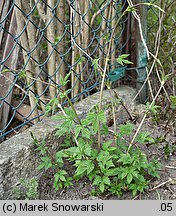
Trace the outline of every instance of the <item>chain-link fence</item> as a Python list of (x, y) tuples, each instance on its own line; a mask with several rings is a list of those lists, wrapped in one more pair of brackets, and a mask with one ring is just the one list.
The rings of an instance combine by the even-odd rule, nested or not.
[[(0, 65), (1, 69), (0, 76), (0, 136), (4, 137), (12, 132), (15, 133), (26, 125), (34, 124), (44, 114), (46, 105), (52, 98), (58, 98), (60, 91), (66, 91), (69, 98), (74, 102), (88, 96), (99, 90), (101, 79), (101, 72), (100, 68), (104, 69), (106, 60), (108, 57), (107, 74), (115, 74), (113, 81), (118, 80), (121, 76), (118, 69), (119, 65), (116, 59), (122, 54), (130, 54), (129, 60), (134, 61), (133, 69), (127, 68), (126, 78), (122, 81), (114, 82), (116, 86), (124, 83), (136, 86), (136, 68), (143, 69), (146, 65), (146, 56), (144, 52), (142, 62), (139, 57), (144, 49), (141, 45), (140, 37), (137, 28), (137, 23), (131, 13), (125, 13), (129, 3), (125, 0), (111, 0), (107, 1), (99, 0), (59, 0), (55, 1), (51, 0), (23, 0), (0, 0), (0, 55)], [(63, 86), (60, 81), (61, 77), (65, 77), (68, 73), (70, 82)], [(144, 30), (146, 29), (146, 15), (144, 9), (141, 18)], [(145, 72), (143, 71), (137, 82), (140, 86), (145, 78)], [(59, 103), (66, 104), (67, 100), (59, 99)], [(96, 67), (98, 62), (99, 68)]]

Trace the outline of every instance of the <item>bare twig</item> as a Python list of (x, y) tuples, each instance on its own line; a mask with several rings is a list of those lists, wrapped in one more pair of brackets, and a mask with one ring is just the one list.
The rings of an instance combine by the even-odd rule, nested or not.
[[(148, 59), (150, 58), (149, 51), (145, 40), (143, 34), (142, 27), (141, 23), (140, 18), (136, 11), (132, 11), (132, 13), (136, 20), (138, 21), (139, 31), (141, 38), (143, 44), (146, 50), (147, 55)], [(131, 0), (127, 0), (128, 3), (131, 8), (134, 8), (135, 6), (132, 2)]]
[(90, 22), (90, 26), (92, 27), (94, 21), (97, 15), (98, 16), (104, 9), (105, 8), (109, 5), (109, 1), (106, 3), (105, 1), (104, 3), (99, 10), (95, 13), (93, 15)]
[(149, 190), (150, 191), (156, 190), (157, 189), (164, 185), (165, 185), (170, 182), (174, 180), (170, 178), (168, 178), (170, 179), (160, 184)]
[(165, 166), (165, 168), (172, 169), (176, 169), (176, 167), (170, 166)]
[[(140, 131), (143, 124), (147, 116), (148, 111), (146, 111), (137, 129), (135, 134), (134, 135), (130, 144), (128, 148), (127, 153), (128, 153), (134, 142), (139, 132)], [(155, 102), (163, 87), (165, 83), (165, 81), (162, 81), (161, 85), (157, 93), (149, 107), (149, 110)]]

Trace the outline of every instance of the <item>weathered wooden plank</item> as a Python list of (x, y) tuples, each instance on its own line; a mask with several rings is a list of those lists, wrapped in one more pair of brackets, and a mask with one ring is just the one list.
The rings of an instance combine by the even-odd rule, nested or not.
[[(10, 108), (8, 104), (11, 104), (12, 92), (11, 87), (12, 89), (12, 85), (14, 78), (14, 77), (12, 73), (2, 73), (2, 68), (4, 67), (1, 67), (0, 76), (0, 98), (5, 98), (5, 101), (1, 101), (0, 104), (0, 130), (3, 130), (7, 124), (9, 113)], [(15, 43), (11, 35), (9, 34), (8, 34), (4, 51), (2, 61), (5, 61), (4, 65), (11, 69), (16, 69), (16, 68), (18, 57), (19, 48), (17, 47), (13, 48), (14, 45)], [(13, 10), (13, 12), (9, 29), (9, 32), (13, 35), (17, 34), (16, 33), (17, 25), (15, 16), (15, 12)], [(10, 51), (12, 53), (9, 55)], [(7, 103), (4, 102), (6, 101)]]
[[(1, 0), (0, 3), (0, 20), (2, 21), (6, 15), (8, 11), (10, 2), (10, 0)], [(1, 34), (0, 35), (0, 45), (1, 47), (2, 39), (4, 34), (3, 29), (0, 29)], [(4, 21), (1, 25), (3, 28), (5, 26), (5, 22)]]
[(1, 15), (3, 7), (5, 0), (1, 0), (0, 3), (0, 18), (1, 16)]
[[(137, 38), (138, 36), (137, 45), (137, 67), (141, 69), (138, 70), (137, 78), (137, 82), (136, 87), (138, 91), (140, 90), (142, 86), (143, 86), (142, 90), (140, 91), (139, 98), (140, 102), (143, 103), (146, 101), (147, 95), (147, 84), (143, 85), (145, 80), (147, 76), (146, 68), (147, 60), (147, 54), (146, 47), (145, 47), (140, 35), (139, 31), (139, 27), (138, 26)], [(142, 30), (143, 37), (146, 43), (147, 37), (147, 6), (143, 5), (141, 5), (140, 7), (139, 5), (138, 11), (140, 18)], [(141, 0), (141, 3), (145, 3), (146, 2), (145, 0)]]

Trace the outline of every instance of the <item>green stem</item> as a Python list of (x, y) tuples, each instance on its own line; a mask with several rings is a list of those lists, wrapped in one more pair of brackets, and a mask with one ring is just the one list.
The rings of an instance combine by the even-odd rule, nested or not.
[(66, 94), (66, 97), (71, 107), (75, 114), (76, 118), (77, 119), (79, 124), (82, 125), (81, 121), (79, 117), (73, 104), (68, 96)]
[[(109, 43), (109, 45), (106, 59), (105, 64), (104, 71), (103, 69), (102, 81), (100, 89), (100, 93), (99, 106), (99, 111), (103, 110), (102, 109), (102, 104), (103, 92), (104, 86), (106, 75), (107, 69), (110, 53), (112, 40), (113, 38), (113, 36), (118, 25), (122, 17), (128, 12), (128, 7), (122, 14), (117, 21), (112, 32), (111, 37)], [(100, 121), (98, 121), (98, 146), (100, 149), (101, 145), (101, 134), (100, 130), (101, 126)]]

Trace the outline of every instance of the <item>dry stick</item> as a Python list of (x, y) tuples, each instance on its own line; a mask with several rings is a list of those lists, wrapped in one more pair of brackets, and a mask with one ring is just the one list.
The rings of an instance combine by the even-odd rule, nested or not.
[[(159, 25), (159, 27), (157, 32), (157, 36), (155, 44), (159, 44), (157, 46), (155, 49), (156, 49), (156, 54), (154, 55), (150, 52), (149, 51), (147, 47), (146, 43), (144, 39), (142, 30), (140, 18), (138, 14), (134, 11), (132, 12), (135, 18), (137, 19), (139, 27), (140, 33), (141, 38), (144, 46), (146, 49), (148, 58), (149, 60), (149, 55), (151, 55), (154, 59), (154, 61), (150, 69), (150, 71), (151, 72), (147, 72), (147, 77), (145, 81), (136, 95), (133, 100), (134, 101), (138, 96), (142, 90), (146, 83), (147, 82), (149, 83), (150, 91), (151, 89), (149, 78), (152, 72), (156, 62), (158, 62), (157, 55), (158, 57), (159, 49), (159, 45), (161, 30), (161, 26), (162, 22), (161, 21), (163, 19), (160, 20)], [(133, 8), (134, 7), (138, 5), (140, 4), (134, 5), (133, 4), (131, 0), (127, 0), (129, 5)], [(145, 3), (141, 3), (140, 5), (145, 5)], [(152, 98), (153, 100), (153, 95), (151, 90)], [(162, 15), (162, 18), (163, 18), (164, 15)], [(148, 71), (147, 68), (145, 69)], [(160, 65), (161, 67), (163, 66), (161, 65)], [(157, 42), (158, 40), (158, 43)]]
[[(106, 57), (105, 62), (104, 70), (103, 72), (101, 85), (100, 90), (99, 106), (99, 111), (103, 110), (102, 109), (102, 103), (103, 93), (104, 85), (107, 69), (109, 59), (108, 58), (110, 54), (112, 40), (113, 38), (113, 36), (118, 25), (121, 19), (127, 12), (127, 10), (125, 10), (119, 18), (116, 23), (116, 25), (115, 25), (110, 38), (108, 50), (107, 55), (107, 59)], [(100, 149), (101, 141), (100, 125), (100, 121), (98, 121), (99, 126), (98, 129), (98, 146)]]
[[(84, 36), (83, 35), (85, 34), (84, 29), (82, 26), (83, 21), (82, 16), (79, 18), (79, 14), (83, 14), (82, 13), (79, 2), (77, 2), (77, 7), (78, 13), (76, 15), (75, 20), (77, 28), (76, 34), (78, 34), (77, 36), (78, 44), (80, 44), (82, 47), (84, 40), (83, 41)], [(75, 96), (79, 94), (81, 90), (81, 82), (83, 74), (82, 71), (83, 73), (83, 66), (81, 62), (81, 64), (77, 63), (75, 71), (78, 75), (78, 77), (75, 76), (76, 79), (75, 80), (76, 83), (75, 84), (76, 89), (75, 90)], [(78, 48), (75, 58), (76, 57), (75, 61), (76, 63), (78, 56), (80, 59), (81, 55), (81, 52)], [(84, 5), (82, 2), (82, 6), (84, 6), (85, 2), (84, 1)], [(82, 28), (82, 32), (81, 30)], [(79, 34), (78, 33), (79, 31)]]
[[(140, 131), (143, 124), (147, 116), (147, 110), (143, 117), (137, 129), (137, 130), (132, 139), (132, 141), (131, 141), (129, 146), (127, 152), (128, 153), (134, 142), (139, 132)], [(163, 81), (157, 93), (149, 107), (149, 109), (150, 109), (156, 100), (165, 83), (164, 81)]]
[[(149, 53), (154, 59), (150, 69), (148, 73), (148, 70), (146, 66), (147, 74), (147, 76), (143, 84), (140, 89), (136, 95), (133, 99), (133, 101), (136, 99), (146, 84), (146, 82), (148, 82), (150, 76), (153, 71), (154, 65), (155, 67), (156, 62), (158, 62), (157, 55), (158, 57), (159, 51), (159, 47), (160, 49), (159, 44), (160, 45), (159, 41), (157, 42), (155, 43), (158, 44), (158, 46), (154, 49), (156, 49), (155, 55), (153, 55), (150, 51)], [(159, 39), (157, 38), (161, 38), (159, 36), (161, 33), (161, 23), (158, 24), (160, 24), (158, 29), (157, 34), (156, 41)], [(154, 97), (154, 96), (151, 90), (152, 100)], [(161, 65), (160, 65), (161, 67), (163, 66)]]
[[(93, 58), (84, 50), (77, 44), (75, 40), (72, 36), (73, 34), (72, 35), (73, 29), (72, 24), (71, 26), (71, 31), (70, 29), (71, 33), (71, 41), (73, 44), (74, 45), (80, 50), (82, 51), (80, 52), (83, 52), (92, 62), (93, 60)], [(70, 2), (67, 0), (67, 2), (70, 7), (70, 19), (70, 23), (72, 23), (72, 18), (73, 10), (71, 6), (70, 5)], [(104, 72), (103, 68), (98, 64), (98, 69), (99, 67), (100, 72)]]
[[(158, 79), (161, 84), (162, 81), (160, 77), (159, 72), (157, 66), (158, 65), (155, 66)], [(164, 86), (163, 85), (163, 89), (169, 102), (171, 102), (171, 101), (167, 92)]]
[(106, 1), (97, 12), (93, 14), (93, 15), (90, 22), (90, 26), (92, 27), (95, 19), (97, 15), (98, 16), (102, 11), (104, 7), (105, 9), (109, 4), (109, 2), (106, 3)]
[[(70, 51), (72, 51), (71, 54), (71, 67), (74, 63), (75, 55), (75, 51), (74, 47), (75, 43), (72, 43), (73, 40), (74, 42), (74, 38), (73, 36), (74, 32), (73, 27), (73, 18), (74, 16), (73, 9), (70, 4), (71, 3), (68, 3), (70, 7), (70, 25), (71, 23), (70, 27), (71, 39), (72, 50)], [(71, 77), (71, 87), (73, 87), (75, 77), (73, 72), (72, 70)], [(72, 91), (71, 96), (74, 97), (74, 93), (72, 89)]]
[[(115, 68), (115, 64), (113, 64), (114, 58), (115, 60), (116, 53), (115, 44), (113, 39), (111, 49), (112, 54), (111, 52), (111, 60), (112, 70), (116, 69)], [(113, 1), (111, 5), (112, 9), (112, 13), (111, 17), (112, 21), (112, 30), (115, 26), (116, 18), (115, 17), (116, 11), (114, 7), (112, 6), (114, 6), (113, 3), (114, 5)]]
[[(89, 38), (90, 34), (89, 36), (89, 12), (88, 14), (89, 8), (89, 2), (90, 1), (86, 0), (84, 1), (84, 5), (83, 2), (80, 6), (81, 10), (81, 14), (85, 17), (84, 18), (82, 21), (83, 25), (81, 34), (82, 38), (82, 44), (81, 42), (82, 48), (83, 46), (85, 50), (86, 49), (88, 48)], [(84, 71), (84, 74), (82, 70), (81, 72), (81, 80), (83, 83), (86, 79), (86, 76), (88, 76), (88, 69), (88, 65), (87, 65)], [(83, 87), (81, 85), (81, 92), (83, 91)], [(86, 72), (87, 74), (85, 74)], [(80, 54), (81, 56), (81, 53)]]
[[(111, 0), (110, 2), (109, 9), (108, 7), (109, 11), (108, 9), (109, 13), (107, 17), (108, 22), (110, 19), (111, 21), (112, 7), (113, 1)], [(106, 57), (112, 60), (111, 61), (115, 60), (113, 59), (111, 59), (111, 51), (114, 46), (114, 41), (112, 38), (110, 51), (109, 54), (110, 55)], [(104, 40), (105, 42), (104, 43), (106, 44), (107, 43), (106, 47), (105, 45), (104, 47), (105, 56), (108, 51), (108, 42), (107, 44), (108, 41)], [(109, 71), (109, 65), (108, 63), (107, 68), (106, 70)], [(115, 30), (114, 32), (113, 36), (114, 38)], [(109, 61), (110, 63), (110, 60)]]
[[(63, 24), (61, 24), (66, 22), (65, 14), (66, 10), (66, 7), (65, 0), (61, 0), (56, 10), (56, 14), (58, 18), (62, 21), (62, 23), (58, 22), (56, 26), (56, 35), (60, 37), (62, 37), (65, 29)], [(66, 75), (66, 70), (64, 61), (58, 56), (57, 60), (56, 61), (56, 67), (57, 69), (60, 64), (60, 67), (58, 73), (56, 75), (56, 82), (59, 86), (60, 82), (60, 76), (65, 77)], [(60, 42), (58, 45), (58, 49), (59, 53), (63, 54), (65, 50), (65, 48)], [(65, 86), (63, 86), (63, 89), (64, 91), (68, 88)], [(60, 103), (64, 102), (63, 101), (63, 99), (60, 99)], [(62, 42), (63, 40), (65, 41), (63, 37)]]
[[(4, 74), (4, 76), (9, 82), (13, 84), (14, 83), (14, 86), (18, 88), (23, 92), (26, 94), (28, 93), (22, 88), (22, 87), (15, 83), (11, 80), (6, 76)], [(15, 71), (16, 73), (16, 70), (7, 70), (3, 73), (10, 72), (14, 72)]]
[[(164, 13), (162, 13), (161, 19), (159, 16), (159, 25), (158, 30), (156, 36), (155, 46), (155, 50), (159, 49), (157, 50), (159, 50), (160, 47), (161, 37), (162, 23), (164, 19)], [(165, 93), (168, 100), (170, 101), (170, 99), (166, 90), (164, 86), (163, 85), (163, 89)], [(162, 82), (157, 69), (157, 65), (156, 67), (157, 77), (158, 77), (160, 84)], [(164, 75), (164, 71), (163, 69), (163, 73)]]
[[(71, 27), (70, 32), (71, 30), (71, 41), (75, 40), (74, 39), (74, 35), (76, 35), (79, 29), (78, 26), (79, 19), (78, 18), (78, 14), (75, 15), (75, 26), (73, 22), (74, 13), (73, 9), (70, 5), (70, 19)], [(71, 93), (72, 99), (78, 92), (79, 87), (76, 83), (76, 78), (74, 72), (74, 71), (73, 69), (71, 76), (71, 87), (73, 88)], [(76, 48), (74, 42), (72, 45), (72, 51), (71, 64), (73, 68), (74, 69), (73, 65), (75, 64), (77, 56), (78, 56), (78, 50)], [(79, 72), (79, 66), (78, 63), (75, 67), (75, 71)], [(81, 35), (77, 36), (80, 37), (80, 36)], [(77, 6), (77, 1), (76, 4)], [(75, 88), (76, 86), (76, 90)]]
[[(104, 19), (103, 19), (101, 27), (100, 35), (100, 39), (99, 44), (101, 47), (104, 47), (106, 42), (104, 38), (103, 37), (104, 32), (105, 34), (106, 24), (106, 20)], [(103, 68), (104, 64), (103, 51), (102, 53), (101, 49), (99, 49), (99, 56), (101, 56), (101, 57), (99, 61), (99, 65)], [(107, 20), (108, 19), (108, 14), (110, 14), (109, 11), (109, 4), (108, 4), (104, 11), (104, 16)], [(104, 49), (105, 54), (106, 54), (107, 48), (106, 46)]]
[(164, 185), (168, 183), (174, 181), (172, 180), (176, 180), (174, 179), (168, 178), (170, 179), (160, 184), (149, 190), (150, 191), (151, 191), (155, 190)]
[[(92, 61), (93, 61), (93, 58), (85, 51), (78, 45), (74, 39), (72, 39), (73, 44), (79, 49)], [(102, 67), (98, 64), (98, 67), (101, 73), (101, 76), (104, 71)]]
[[(56, 54), (52, 46), (53, 43), (54, 45), (55, 39), (55, 25), (54, 18), (52, 12), (53, 7), (54, 9), (55, 4), (53, 0), (48, 0), (48, 4), (49, 6), (47, 8), (47, 20), (48, 24), (47, 31), (47, 37), (50, 42), (48, 42), (48, 57), (49, 57), (47, 65), (48, 73), (48, 74), (53, 81), (56, 82), (56, 75), (54, 75), (56, 68)], [(56, 89), (50, 86), (49, 89), (49, 91), (51, 99), (55, 97), (56, 93)]]
[(102, 82), (100, 92), (100, 98), (99, 102), (100, 100), (99, 106), (99, 110), (103, 109), (102, 108), (102, 103), (103, 91), (105, 79), (107, 70), (108, 63), (109, 59), (108, 58), (110, 54), (112, 41), (113, 39), (114, 34), (117, 27), (121, 19), (127, 12), (127, 10), (125, 10), (119, 18), (116, 23), (116, 25), (115, 25), (113, 30), (109, 41), (109, 45), (107, 54), (107, 58), (105, 60), (105, 65), (104, 67), (102, 77), (103, 75), (102, 79)]
[(170, 166), (165, 166), (165, 168), (172, 169), (176, 169), (176, 167)]
[[(154, 96), (151, 83), (150, 79), (148, 78), (147, 81), (149, 87), (152, 100), (154, 99)], [(142, 87), (141, 86), (140, 91), (137, 92), (141, 92), (144, 86), (143, 84)], [(148, 74), (148, 70), (146, 67), (147, 78), (148, 76), (149, 78)], [(136, 99), (136, 96), (135, 97)]]
[[(150, 58), (149, 51), (143, 35), (142, 27), (141, 23), (140, 18), (136, 11), (132, 11), (133, 16), (135, 17), (138, 22), (139, 30), (139, 31), (141, 38), (142, 42), (146, 50), (147, 56), (149, 60)], [(128, 3), (131, 8), (134, 8), (135, 6), (132, 2), (131, 0), (127, 0)]]
[[(66, 94), (65, 96), (67, 99), (71, 107), (75, 114), (76, 118), (77, 119), (79, 124), (81, 125), (82, 124), (80, 118), (79, 118), (77, 113), (75, 109), (73, 104), (70, 99)], [(43, 84), (50, 85), (54, 88), (58, 88), (53, 84), (50, 84), (46, 82), (41, 80), (42, 79), (38, 79), (28, 75), (26, 75), (28, 78), (29, 79), (37, 81), (42, 83)], [(6, 69), (6, 72), (20, 72), (17, 70), (9, 70), (7, 71)], [(19, 86), (18, 86), (24, 93), (28, 93), (26, 91)], [(33, 74), (35, 72), (30, 71), (29, 73)], [(60, 89), (61, 92), (64, 93), (64, 90)], [(35, 99), (35, 98), (33, 95), (34, 99)], [(15, 86), (17, 85), (16, 83)]]
[[(109, 59), (107, 58), (105, 60), (105, 65), (103, 70), (99, 64), (98, 67), (102, 73), (102, 82), (100, 92), (99, 106), (99, 110), (103, 109), (102, 108), (102, 103), (103, 91), (104, 85), (107, 69), (107, 67)], [(112, 32), (111, 37), (109, 42), (109, 46), (107, 56), (108, 57), (110, 55), (111, 45), (114, 33), (121, 19), (127, 12), (127, 10), (125, 10), (119, 18), (116, 23)], [(79, 49), (87, 56), (92, 60), (94, 59), (86, 53), (83, 49), (80, 49), (82, 48), (78, 46), (73, 37), (72, 36), (72, 41), (75, 46)], [(100, 128), (99, 126), (98, 135), (98, 145), (100, 149), (101, 136), (100, 132)]]

